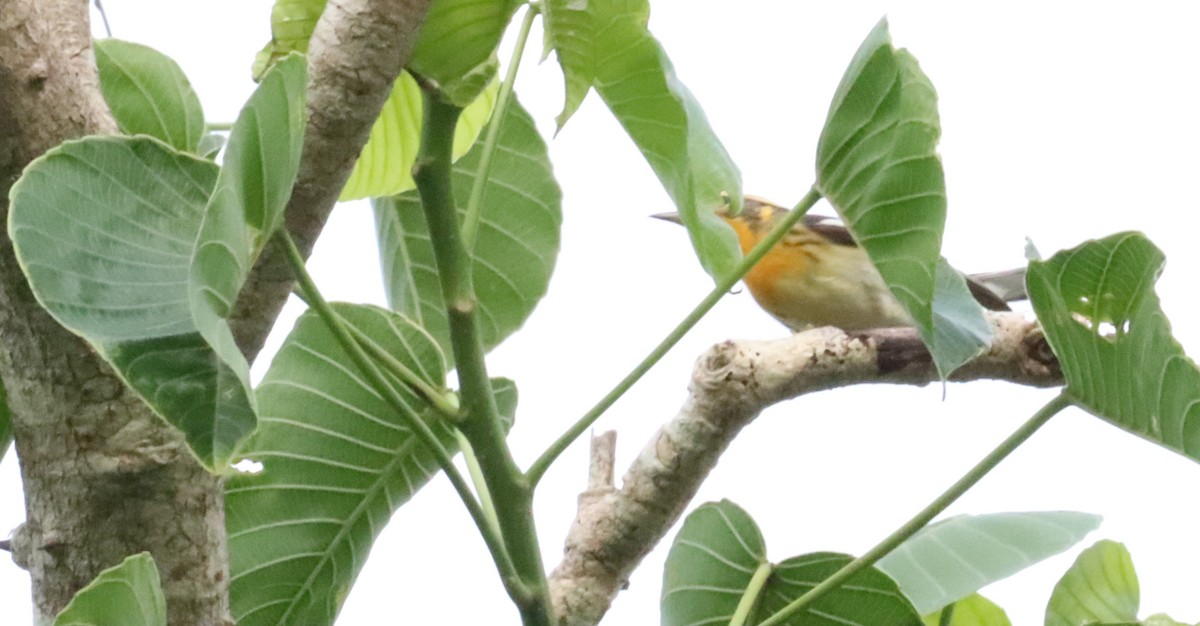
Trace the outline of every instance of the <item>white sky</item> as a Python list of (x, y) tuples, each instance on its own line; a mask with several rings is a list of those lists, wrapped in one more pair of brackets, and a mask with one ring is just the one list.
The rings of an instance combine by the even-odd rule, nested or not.
[[(1140, 229), (1165, 250), (1169, 263), (1158, 289), (1184, 349), (1200, 353), (1194, 270), (1200, 263), (1200, 246), (1195, 245), (1200, 100), (1194, 27), (1200, 8), (1186, 3), (1141, 2), (1137, 10), (1113, 3), (1006, 3), (1003, 12), (958, 3), (655, 0), (651, 26), (743, 172), (746, 191), (792, 205), (810, 186), (815, 143), (833, 90), (859, 42), (884, 13), (890, 17), (895, 42), (913, 51), (939, 91), (950, 207), (944, 254), (963, 270), (982, 271), (1020, 265), (1026, 235), (1046, 254), (1121, 230)], [(511, 445), (523, 466), (613, 384), (712, 286), (695, 261), (683, 231), (645, 216), (671, 207), (648, 167), (593, 94), (550, 148), (564, 193), (563, 249), (549, 293), (523, 330), (491, 355), (491, 372), (515, 378), (522, 396)], [(734, 443), (694, 503), (729, 497), (757, 518), (774, 561), (817, 549), (862, 553), (932, 498), (1055, 393), (1000, 383), (977, 383), (939, 388), (858, 387), (815, 395), (772, 408)], [(1080, 548), (1101, 537), (1127, 543), (1142, 580), (1142, 616), (1164, 611), (1185, 622), (1200, 620), (1197, 521), (1200, 467), (1074, 410), (1062, 414), (955, 506), (951, 513), (1068, 509), (1102, 514), (1106, 521)], [(414, 623), (518, 623), (469, 520), (444, 480), (438, 479), (398, 513), (380, 539), (337, 623), (344, 626)], [(253, 87), (248, 72), (255, 51), (268, 39), (269, 1), (162, 2), (106, 0), (115, 36), (152, 45), (178, 60), (201, 95), (209, 120), (231, 121)], [(787, 331), (757, 309), (746, 292), (727, 297), (650, 375), (600, 421), (597, 428), (619, 430), (619, 467), (624, 467), (683, 399), (693, 362), (710, 344), (729, 338), (781, 338)], [(338, 208), (312, 267), (329, 298), (381, 302), (369, 209), (358, 204)], [(586, 442), (565, 453), (538, 491), (537, 514), (547, 566), (554, 567), (586, 473)], [(1077, 549), (984, 590), (1019, 624), (1039, 624), (1053, 583), (1073, 559)], [(549, 138), (561, 103), (561, 81), (553, 60), (538, 66), (540, 30), (534, 33), (517, 89)], [(661, 569), (670, 536), (645, 562), (609, 613), (608, 624), (655, 624)], [(14, 528), (23, 518), (15, 454), (0, 463), (0, 529)], [(28, 581), (15, 564), (0, 561), (0, 601), (9, 616), (28, 615)]]

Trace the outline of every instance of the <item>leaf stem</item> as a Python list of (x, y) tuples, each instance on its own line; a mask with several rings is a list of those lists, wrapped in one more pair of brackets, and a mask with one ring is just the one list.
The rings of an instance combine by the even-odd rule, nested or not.
[(757, 606), (769, 579), (774, 570), (774, 566), (769, 562), (764, 562), (759, 564), (744, 592), (740, 601), (729, 621), (728, 626), (743, 626), (747, 624), (755, 607)]
[(547, 583), (532, 512), (533, 489), (512, 458), (487, 371), (477, 317), (477, 303), (472, 282), (472, 263), (460, 230), (451, 181), (452, 145), (455, 128), (461, 109), (426, 89), (424, 93), (424, 113), (420, 149), (413, 172), (428, 226), (443, 298), (447, 308), (451, 345), (457, 366), (463, 413), (459, 426), (474, 450), (488, 488), (494, 500), (504, 543), (518, 575), (531, 594), (523, 598), (514, 598), (526, 626), (549, 626), (553, 619)]
[(375, 390), (401, 418), (405, 424), (432, 453), (466, 507), (490, 551), (507, 590), (513, 597), (523, 597), (529, 593), (522, 584), (506, 551), (502, 539), (488, 522), (488, 516), (455, 466), (449, 453), (427, 424), (387, 380), (385, 376), (357, 342), (341, 317), (324, 298), (307, 271), (304, 260), (289, 232), (282, 227), (275, 236), (283, 249), (306, 301), (319, 315), (331, 331), (341, 347)]
[(822, 197), (814, 186), (797, 204), (742, 260), (729, 275), (723, 278), (663, 340), (595, 405), (553, 442), (531, 466), (527, 472), (528, 481), (536, 485), (550, 466), (563, 452), (667, 353), (735, 285), (807, 212)]
[[(351, 333), (358, 344), (378, 363), (383, 365), (387, 371), (402, 383), (408, 386), (447, 418), (456, 422), (459, 418), (459, 406), (457, 401), (447, 390), (435, 388), (433, 384), (425, 380), (373, 341), (357, 327), (346, 323), (346, 320), (335, 310), (331, 310), (344, 327)], [(305, 294), (297, 292), (298, 297), (309, 306), (313, 306)]]
[(939, 626), (951, 626), (953, 623), (953, 618), (955, 611), (956, 603), (952, 603), (942, 608), (939, 614)]
[(1005, 458), (1022, 444), (1052, 417), (1073, 403), (1065, 392), (1060, 392), (977, 464), (915, 516), (866, 553), (854, 560), (809, 591), (773, 615), (762, 621), (758, 626), (778, 626), (812, 605), (826, 594), (836, 589), (856, 574), (871, 566), (925, 526), (993, 469)]
[(500, 88), (496, 103), (491, 115), (487, 133), (469, 198), (462, 228), (462, 236), (468, 250), (473, 249), (475, 238), (482, 213), (482, 205), (493, 158), (507, 107), (512, 98), (513, 89), (518, 71), (534, 18), (541, 12), (537, 4), (531, 3), (527, 7), (507, 69), (505, 78)]

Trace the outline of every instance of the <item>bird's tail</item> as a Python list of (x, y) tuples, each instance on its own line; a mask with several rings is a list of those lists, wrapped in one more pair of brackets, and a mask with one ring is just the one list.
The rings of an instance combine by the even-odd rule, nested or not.
[[(1018, 268), (999, 272), (972, 274), (968, 276), (968, 284), (976, 298), (987, 307), (998, 310), (1007, 308), (1006, 304), (1001, 307), (994, 307), (986, 300), (993, 300), (1001, 304), (1009, 302), (1027, 299), (1028, 295), (1025, 286), (1025, 268)], [(980, 289), (986, 290), (988, 294), (981, 297)]]

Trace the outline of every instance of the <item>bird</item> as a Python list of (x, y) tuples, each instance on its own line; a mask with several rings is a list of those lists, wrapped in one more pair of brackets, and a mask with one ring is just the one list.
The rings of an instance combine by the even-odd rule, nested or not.
[[(912, 318), (893, 295), (863, 249), (858, 246), (849, 230), (836, 218), (806, 214), (743, 278), (743, 282), (759, 305), (781, 323), (796, 332), (823, 326), (834, 326), (848, 331), (913, 326)], [(742, 212), (732, 216), (725, 207), (717, 214), (735, 230), (743, 254), (748, 253), (790, 210), (757, 197), (746, 195)], [(964, 275), (971, 293), (981, 305), (990, 310), (1011, 310), (1007, 302), (1025, 299), (1024, 272), (1022, 268), (986, 274)], [(652, 217), (679, 224), (683, 223), (677, 213), (661, 213)]]

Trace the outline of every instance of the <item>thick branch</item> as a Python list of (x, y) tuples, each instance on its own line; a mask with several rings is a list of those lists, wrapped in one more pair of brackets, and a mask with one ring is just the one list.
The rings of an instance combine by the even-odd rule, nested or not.
[[(689, 395), (678, 415), (660, 429), (627, 471), (621, 488), (589, 489), (580, 499), (576, 520), (569, 531), (562, 561), (550, 577), (551, 591), (560, 623), (573, 626), (598, 623), (634, 568), (673, 525), (733, 438), (768, 406), (815, 391), (856, 384), (879, 382), (922, 385), (938, 380), (928, 353), (913, 329), (885, 329), (851, 334), (832, 328), (821, 328), (776, 341), (728, 341), (713, 347), (696, 362)], [(1019, 314), (1007, 313), (989, 317), (996, 336), (988, 351), (955, 373), (954, 380), (1000, 379), (1031, 386), (1054, 386), (1062, 383), (1060, 371), (1037, 326)]]
[[(431, 0), (330, 0), (316, 27), (309, 46), (308, 120), (299, 176), (286, 210), (286, 224), (303, 255), (307, 258), (355, 163), (400, 70), (406, 64)], [(269, 246), (249, 276), (230, 322), (239, 345), (250, 360), (259, 352), (273, 323), (293, 286), (293, 276), (283, 252)]]

